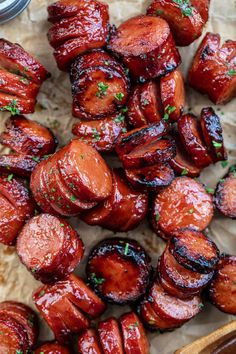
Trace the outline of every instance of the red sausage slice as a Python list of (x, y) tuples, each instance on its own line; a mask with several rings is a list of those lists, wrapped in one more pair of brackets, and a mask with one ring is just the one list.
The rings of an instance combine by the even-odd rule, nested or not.
[(122, 315), (120, 320), (123, 336), (125, 353), (128, 354), (149, 354), (149, 342), (144, 329), (142, 323), (139, 318), (134, 312), (130, 312), (123, 315)]
[(236, 218), (236, 166), (232, 166), (229, 171), (229, 172), (224, 179), (219, 182), (216, 189), (214, 198), (214, 202), (217, 208), (221, 213), (227, 217), (234, 218), (232, 219)]
[(216, 266), (219, 260), (219, 251), (217, 247), (213, 241), (206, 237), (203, 233), (189, 229), (182, 230), (176, 231), (170, 241), (170, 251), (180, 265), (181, 265), (188, 269), (192, 270), (196, 272), (204, 273), (208, 273), (212, 271)]
[(0, 173), (11, 174), (11, 173), (20, 177), (27, 178), (29, 178), (32, 172), (36, 166), (38, 162), (37, 161), (37, 157), (35, 160), (33, 156), (29, 156), (22, 154), (11, 154), (7, 155), (1, 155), (0, 158)]
[(34, 349), (34, 354), (70, 354), (70, 349), (56, 342), (48, 342), (43, 344), (35, 350)]
[(197, 167), (202, 168), (206, 167), (212, 163), (212, 159), (208, 152), (209, 146), (206, 146), (202, 135), (201, 127), (200, 123), (196, 118), (196, 117), (190, 114), (183, 115), (178, 121), (178, 130), (180, 137), (185, 149), (188, 153), (194, 162)]
[(29, 344), (26, 333), (23, 326), (18, 322), (14, 319), (5, 314), (1, 314), (0, 317), (0, 326), (1, 336), (0, 349), (0, 353), (22, 353), (27, 352), (30, 348), (29, 349)]
[(217, 116), (215, 112), (211, 107), (202, 108), (200, 120), (203, 135), (205, 142), (209, 148), (212, 158), (214, 162), (225, 160), (227, 160), (227, 152), (224, 146), (224, 144), (222, 128), (219, 116)]
[(77, 234), (65, 220), (46, 214), (41, 214), (31, 219), (24, 227), (20, 233), (17, 242), (17, 252), (22, 262), (31, 272), (35, 278), (40, 280), (45, 283), (49, 283), (57, 281), (64, 278), (68, 275), (73, 272), (78, 263), (81, 261), (84, 251), (83, 243)]
[(148, 202), (148, 198), (147, 194), (136, 191), (128, 185), (123, 169), (115, 169), (112, 171), (113, 181), (113, 188), (110, 197), (96, 207), (82, 214), (81, 219), (90, 225), (99, 225), (105, 228), (116, 231), (125, 232), (133, 229), (138, 226), (145, 217), (147, 212)]
[(123, 345), (123, 341), (121, 332), (117, 320), (114, 318), (109, 318), (109, 319), (102, 321), (99, 322), (98, 327), (99, 338), (102, 346), (103, 353), (106, 354), (124, 354)]
[(176, 70), (171, 73), (161, 78), (160, 82), (160, 86), (161, 98), (164, 109), (165, 116), (163, 117), (167, 120), (174, 122), (178, 120), (182, 115), (185, 103), (185, 92), (183, 74), (178, 70)]
[(3, 111), (10, 112), (14, 114), (25, 114), (34, 113), (35, 105), (36, 102), (35, 99), (26, 99), (10, 95), (3, 92), (1, 92), (0, 95), (0, 110)]
[(145, 292), (150, 280), (150, 276), (151, 268), (150, 259), (143, 248), (134, 240), (113, 238), (115, 239), (107, 239), (98, 244), (91, 252), (89, 256), (89, 260), (86, 269), (88, 278), (96, 293), (98, 294), (108, 302), (120, 304), (132, 303), (142, 296)]
[(176, 47), (169, 27), (166, 21), (158, 17), (144, 16), (138, 16), (129, 19), (121, 24), (110, 40), (108, 47), (111, 50), (121, 56), (125, 64), (129, 69), (133, 77), (142, 81), (155, 78), (174, 70), (180, 63), (180, 56)]
[(236, 295), (235, 297), (236, 291), (236, 256), (222, 255), (220, 262), (218, 264), (216, 273), (210, 286), (208, 292), (209, 297), (211, 302), (220, 310), (224, 312), (229, 314), (236, 315)]
[(204, 230), (209, 224), (213, 216), (213, 207), (212, 198), (210, 194), (206, 192), (204, 187), (199, 182), (187, 177), (179, 177), (174, 179), (170, 186), (167, 187), (158, 194), (155, 198), (152, 213), (152, 225), (156, 233), (160, 236), (168, 239), (176, 230), (187, 228), (192, 228), (198, 231)]
[(81, 354), (91, 354), (89, 353), (96, 354), (101, 354), (105, 353), (102, 349), (101, 345), (98, 338), (96, 331), (92, 329), (89, 329), (85, 331), (79, 336), (77, 344), (78, 353)]

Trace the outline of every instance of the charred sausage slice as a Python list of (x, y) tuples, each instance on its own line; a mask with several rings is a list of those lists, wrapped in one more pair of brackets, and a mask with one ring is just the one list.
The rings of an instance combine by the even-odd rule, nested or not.
[(215, 276), (209, 287), (208, 292), (209, 297), (211, 302), (220, 310), (226, 313), (234, 315), (236, 314), (236, 299), (235, 295), (236, 291), (236, 256), (222, 255), (220, 262), (218, 264)]
[(123, 336), (125, 353), (128, 354), (149, 354), (149, 342), (141, 321), (140, 320), (138, 316), (133, 312), (129, 312), (121, 316), (120, 320)]
[(212, 158), (214, 162), (225, 160), (227, 160), (227, 152), (224, 146), (224, 142), (223, 137), (222, 128), (219, 116), (217, 116), (215, 112), (211, 107), (202, 108), (200, 120), (203, 135), (205, 142), (209, 148)]
[(35, 350), (34, 349), (34, 354), (70, 354), (70, 349), (56, 342), (47, 342), (43, 344)]
[(214, 198), (214, 202), (218, 210), (227, 217), (234, 218), (232, 219), (236, 218), (236, 166), (232, 166), (229, 171), (225, 178), (221, 180), (218, 184), (216, 189)]
[(125, 232), (133, 229), (138, 226), (145, 217), (147, 212), (148, 202), (148, 198), (147, 194), (136, 191), (130, 186), (128, 185), (123, 169), (115, 169), (112, 171), (113, 181), (113, 188), (110, 197), (93, 209), (81, 215), (82, 220), (91, 225), (99, 225), (105, 228), (119, 232)]
[(185, 92), (183, 74), (178, 70), (176, 70), (171, 73), (161, 78), (160, 83), (160, 88), (161, 98), (164, 109), (164, 118), (172, 122), (177, 121), (181, 116), (183, 112), (185, 101)]
[(192, 270), (196, 272), (204, 273), (208, 273), (212, 271), (216, 266), (219, 260), (219, 251), (217, 247), (213, 241), (205, 236), (203, 233), (189, 229), (182, 230), (176, 231), (170, 241), (170, 251), (177, 261), (180, 264), (186, 268)]
[(213, 207), (212, 198), (210, 194), (206, 192), (204, 187), (199, 182), (187, 177), (179, 177), (174, 179), (170, 186), (167, 187), (156, 196), (154, 201), (152, 213), (152, 225), (155, 231), (158, 235), (167, 239), (177, 230), (185, 228), (192, 228), (198, 231), (204, 230), (209, 224), (213, 216)]
[(87, 121), (82, 121), (73, 125), (72, 132), (75, 135), (82, 141), (92, 146), (97, 150), (101, 152), (110, 152), (114, 149), (115, 143), (120, 134), (124, 133), (126, 130), (125, 116), (122, 112), (111, 118), (104, 118), (103, 120), (93, 121), (85, 122)]
[(138, 16), (129, 19), (121, 24), (111, 38), (109, 43), (108, 48), (120, 56), (123, 60), (125, 64), (129, 69), (133, 77), (141, 81), (152, 79), (168, 73), (174, 70), (180, 63), (181, 59), (175, 44), (169, 27), (167, 22), (159, 17), (143, 16)]
[(102, 348), (97, 335), (96, 331), (93, 329), (88, 329), (85, 331), (79, 336), (77, 344), (78, 353), (81, 354), (91, 354), (89, 353), (96, 354), (101, 354), (105, 353)]
[(125, 172), (127, 178), (134, 188), (141, 190), (159, 191), (163, 187), (169, 186), (175, 177), (173, 169), (166, 162), (162, 164), (158, 164), (151, 166), (140, 168), (126, 169)]
[(21, 231), (17, 241), (17, 252), (20, 258), (21, 262), (25, 265), (35, 278), (40, 280), (45, 283), (52, 283), (64, 278), (72, 272), (81, 260), (84, 252), (83, 244), (76, 231), (72, 229), (70, 225), (64, 220), (48, 214), (41, 214), (31, 219), (24, 227)]
[(27, 178), (29, 178), (32, 172), (38, 163), (36, 158), (35, 160), (32, 156), (28, 156), (23, 154), (10, 154), (8, 155), (0, 155), (0, 173), (11, 174), (11, 173), (20, 177)]
[(0, 327), (1, 335), (0, 352), (3, 353), (25, 353), (30, 349), (28, 340), (27, 335), (24, 328), (19, 322), (5, 314), (1, 314), (0, 317)]
[(120, 304), (132, 303), (142, 296), (145, 292), (150, 280), (151, 266), (150, 259), (143, 248), (134, 240), (113, 238), (105, 240), (100, 243), (90, 252), (89, 259), (87, 266), (87, 274), (89, 281), (96, 293), (108, 302)]
[(175, 41), (178, 46), (188, 46), (199, 37), (201, 36), (203, 28), (205, 22), (201, 16), (197, 8), (192, 2), (187, 2), (171, 0), (154, 0), (148, 8), (146, 14), (154, 16), (156, 15), (161, 17), (167, 21), (170, 27), (174, 37)]
[(38, 327), (38, 319), (36, 313), (28, 306), (18, 302), (12, 301), (5, 301), (1, 303), (0, 304), (0, 318), (2, 314), (3, 314), (13, 319), (19, 323), (24, 329), (27, 334), (28, 342), (30, 347), (34, 346), (36, 344), (38, 337), (39, 328)]
[(102, 346), (103, 353), (106, 354), (124, 354), (123, 345), (123, 340), (119, 325), (116, 319), (114, 318), (109, 318), (109, 319), (102, 321), (99, 322), (98, 327), (99, 338)]
[(35, 99), (26, 99), (7, 94), (8, 93), (1, 92), (0, 95), (0, 111), (12, 112), (11, 113), (12, 115), (19, 114), (25, 114), (34, 113), (35, 105)]

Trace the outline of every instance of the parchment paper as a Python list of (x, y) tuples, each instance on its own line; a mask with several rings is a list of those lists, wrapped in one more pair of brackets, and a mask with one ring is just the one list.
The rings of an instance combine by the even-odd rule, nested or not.
[[(52, 74), (51, 79), (45, 82), (39, 95), (36, 111), (30, 118), (40, 121), (53, 129), (61, 144), (66, 143), (71, 136), (71, 127), (74, 120), (71, 116), (71, 95), (68, 75), (59, 71), (56, 66), (52, 54), (52, 50), (47, 41), (46, 34), (48, 28), (46, 7), (52, 1), (42, 0), (32, 0), (30, 6), (16, 19), (0, 27), (0, 36), (14, 42), (18, 42), (27, 50), (40, 59), (40, 60)], [(232, 316), (224, 315), (208, 303), (202, 313), (181, 328), (171, 333), (150, 335), (151, 343), (151, 353), (171, 354), (178, 348), (210, 332), (231, 320)], [(0, 245), (0, 301), (9, 299), (21, 301), (33, 306), (31, 298), (32, 291), (40, 285), (27, 271), (20, 263), (14, 248), (6, 247)], [(229, 39), (236, 39), (236, 5), (234, 0), (211, 0), (210, 19), (204, 33), (208, 31), (219, 32), (224, 40)], [(217, 215), (208, 229), (208, 233), (221, 249), (221, 251), (236, 254), (236, 222)], [(221, 107), (215, 107), (222, 120), (226, 145), (229, 151), (231, 164), (236, 162), (236, 99)], [(111, 23), (120, 24), (123, 20), (140, 13), (144, 13), (148, 2), (140, 0), (112, 0), (106, 2), (110, 4)], [(155, 267), (158, 257), (164, 248), (164, 244), (148, 227), (145, 221), (140, 227), (129, 233), (120, 235), (137, 239), (151, 254)], [(113, 232), (96, 227), (89, 227), (74, 217), (71, 221), (78, 231), (86, 246), (86, 256), (92, 246), (103, 238), (114, 236)], [(186, 112), (190, 107), (194, 114), (199, 114), (202, 107), (213, 106), (209, 100), (186, 86), (187, 96)], [(217, 180), (225, 174), (226, 170), (219, 163), (204, 170), (200, 179), (210, 187), (214, 187)], [(183, 61), (182, 68), (185, 75), (200, 41), (200, 38), (189, 47), (180, 49)], [(107, 317), (112, 313), (118, 316), (128, 309), (116, 306), (110, 307), (103, 317)], [(52, 338), (52, 334), (42, 319), (40, 339)], [(0, 130), (9, 114), (1, 113)], [(85, 257), (77, 272), (82, 275), (86, 261)]]

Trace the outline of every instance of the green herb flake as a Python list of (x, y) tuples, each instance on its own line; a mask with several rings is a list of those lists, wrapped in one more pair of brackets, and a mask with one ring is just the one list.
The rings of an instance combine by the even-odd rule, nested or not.
[(188, 174), (188, 170), (187, 169), (183, 169), (181, 173), (181, 176), (186, 176)]
[(124, 255), (126, 255), (127, 257), (129, 250), (129, 243), (127, 243), (125, 244)]
[(192, 214), (194, 213), (194, 209), (192, 207), (190, 210), (189, 208), (189, 213)]
[(212, 144), (216, 149), (217, 147), (217, 149), (222, 147), (222, 143), (219, 143), (213, 140), (212, 143)]
[(150, 103), (149, 100), (145, 99), (144, 99), (142, 103), (144, 106), (150, 105), (148, 104)]
[(126, 128), (122, 128), (122, 133), (126, 133), (127, 131), (127, 129)]
[(207, 193), (212, 194), (214, 194), (214, 190), (215, 189), (206, 187), (205, 189)]
[(182, 14), (182, 16), (184, 16), (188, 17), (193, 15), (193, 13), (194, 7), (191, 6), (190, 1), (191, 0), (173, 0), (173, 2), (177, 4), (178, 6), (179, 4), (179, 9), (181, 10)]
[(122, 101), (124, 97), (124, 93), (120, 92), (114, 95), (115, 99), (119, 100), (117, 101)]
[(160, 214), (157, 212), (156, 211), (155, 218), (155, 219), (157, 223), (160, 219)]
[(23, 354), (23, 351), (22, 350), (18, 350), (17, 348), (16, 353), (17, 354)]
[(9, 174), (11, 175), (8, 175), (7, 179), (9, 182), (13, 179), (14, 175), (13, 174)]
[(91, 277), (93, 281), (96, 285), (100, 285), (104, 283), (105, 279), (103, 278), (98, 278), (94, 272), (93, 274), (92, 272)]
[(135, 323), (128, 326), (129, 329), (131, 330), (136, 329), (134, 328), (139, 326), (139, 322), (137, 320)]
[(155, 12), (157, 16), (160, 15), (162, 15), (164, 12), (165, 11), (161, 9), (157, 9), (156, 12)]
[(230, 161), (222, 161), (221, 164), (222, 168), (226, 168), (228, 166), (229, 162)]
[(125, 120), (125, 116), (120, 114), (113, 120), (117, 123), (120, 123), (124, 121)]
[(97, 86), (98, 86), (98, 90), (96, 94), (97, 97), (102, 98), (102, 97), (107, 95), (107, 90), (109, 86), (103, 83), (103, 82), (99, 82)]
[(38, 157), (32, 156), (32, 160), (36, 162), (39, 162), (40, 160), (40, 158)]
[(1, 107), (0, 110), (1, 111), (9, 111), (13, 116), (16, 115), (20, 114), (20, 110), (17, 107), (17, 102), (14, 98), (9, 104), (9, 105)]
[(204, 304), (203, 303), (199, 303), (198, 307), (201, 309), (205, 308), (204, 307)]
[(95, 141), (99, 141), (101, 139), (100, 132), (98, 132), (96, 128), (93, 128), (92, 131), (93, 132), (92, 137)]
[(20, 81), (26, 85), (27, 87), (29, 84), (29, 80), (26, 78), (22, 77), (21, 79), (20, 77)]
[(236, 71), (233, 69), (229, 69), (228, 73), (226, 73), (230, 76), (235, 76), (236, 75)]
[(45, 293), (45, 291), (43, 289), (41, 292), (40, 290), (39, 297), (42, 297)]
[(164, 116), (163, 118), (166, 122), (169, 118), (170, 114), (172, 114), (176, 109), (176, 107), (174, 106), (167, 105), (164, 110)]
[(66, 225), (62, 223), (61, 222), (60, 226), (63, 227)]
[(109, 65), (109, 61), (105, 60), (104, 63), (104, 64), (108, 66)]
[(70, 200), (73, 202), (75, 202), (77, 198), (74, 196), (74, 195), (70, 197)]

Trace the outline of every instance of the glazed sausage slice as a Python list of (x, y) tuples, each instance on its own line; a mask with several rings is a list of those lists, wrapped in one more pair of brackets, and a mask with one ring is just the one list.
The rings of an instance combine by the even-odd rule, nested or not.
[(212, 159), (208, 152), (208, 146), (206, 146), (204, 141), (200, 123), (194, 115), (188, 114), (182, 116), (178, 121), (178, 130), (180, 137), (185, 149), (188, 153), (194, 162), (197, 167), (202, 168), (206, 167), (212, 163)]
[(34, 354), (43, 354), (41, 353), (48, 354), (70, 354), (70, 349), (56, 342), (47, 342), (43, 344), (35, 350), (34, 349)]
[(236, 218), (236, 187), (235, 189), (236, 183), (236, 166), (232, 166), (229, 171), (229, 172), (225, 177), (224, 179), (220, 180), (217, 186), (215, 193), (214, 199), (214, 203), (217, 208), (221, 213), (227, 217), (234, 218), (232, 219)]
[(156, 233), (160, 236), (167, 239), (177, 230), (185, 228), (192, 228), (198, 231), (204, 230), (209, 224), (213, 216), (213, 204), (211, 195), (205, 191), (205, 188), (199, 182), (188, 177), (179, 177), (174, 179), (171, 185), (162, 190), (155, 198), (152, 211), (152, 225)]
[(45, 283), (52, 283), (64, 278), (68, 275), (73, 272), (78, 263), (81, 261), (84, 251), (83, 243), (77, 234), (65, 220), (56, 217), (48, 214), (41, 214), (31, 219), (22, 229), (17, 240), (17, 252), (22, 262), (32, 274), (35, 278), (40, 280)]
[(208, 238), (202, 233), (194, 230), (188, 229), (176, 231), (170, 241), (170, 246), (169, 244), (170, 251), (180, 265), (181, 265), (188, 269), (192, 270), (196, 272), (204, 273), (208, 273), (212, 271), (216, 266), (219, 260), (219, 251), (216, 245), (212, 240)]
[(31, 174), (33, 170), (36, 166), (38, 162), (32, 156), (28, 156), (23, 154), (10, 154), (8, 155), (0, 155), (0, 173), (11, 174), (11, 173), (20, 177), (26, 178), (30, 177)]
[(28, 342), (30, 347), (34, 346), (36, 344), (38, 337), (39, 328), (38, 327), (38, 319), (36, 313), (28, 306), (18, 302), (12, 301), (7, 301), (0, 303), (0, 318), (3, 314), (16, 321), (22, 326), (27, 334)]
[(161, 17), (167, 21), (173, 34), (175, 41), (178, 46), (188, 46), (199, 37), (201, 36), (203, 28), (205, 22), (201, 16), (196, 5), (196, 8), (192, 2), (187, 2), (171, 0), (154, 0), (148, 8), (146, 14), (154, 16), (156, 15)]
[(162, 103), (160, 97), (160, 91), (159, 84), (153, 80), (148, 82), (141, 85), (140, 84), (135, 87), (129, 99), (127, 106), (127, 117), (129, 122), (134, 128), (138, 128), (152, 123), (158, 123), (162, 119), (163, 111)]
[(25, 353), (30, 349), (28, 340), (27, 335), (24, 328), (19, 322), (5, 314), (1, 314), (0, 317), (0, 329), (1, 333), (0, 352), (3, 353)]
[(77, 344), (78, 353), (81, 354), (91, 354), (89, 353), (96, 354), (101, 354), (105, 353), (102, 348), (97, 335), (96, 331), (93, 329), (87, 329), (79, 336)]
[(236, 94), (236, 77), (235, 73), (236, 67), (236, 41), (228, 40), (220, 47), (220, 42), (221, 38), (219, 34), (207, 33), (203, 39), (198, 49), (189, 72), (189, 83), (193, 88), (202, 93), (208, 95), (211, 100), (216, 104), (224, 104), (231, 100)]
[(6, 112), (10, 112), (12, 115), (21, 114), (25, 114), (34, 113), (35, 105), (35, 99), (26, 99), (18, 97), (13, 96), (3, 92), (0, 92), (0, 111)]
[(185, 103), (185, 92), (183, 74), (178, 70), (176, 70), (165, 76), (160, 79), (160, 88), (161, 98), (164, 109), (164, 118), (169, 121), (174, 122), (178, 120), (182, 115)]
[(103, 120), (93, 121), (85, 122), (87, 121), (82, 121), (73, 125), (72, 132), (75, 135), (82, 141), (92, 146), (97, 150), (101, 152), (110, 152), (114, 149), (115, 143), (120, 134), (126, 132), (126, 127), (125, 116), (121, 113), (115, 116), (110, 118), (104, 118)]
[(227, 152), (224, 146), (224, 142), (222, 128), (219, 116), (217, 116), (215, 112), (211, 107), (207, 107), (202, 109), (200, 119), (201, 126), (205, 142), (209, 148), (213, 161), (216, 162), (224, 160), (227, 160)]
[(165, 250), (160, 259), (159, 270), (161, 277), (165, 279), (169, 282), (177, 289), (190, 297), (199, 293), (211, 280), (214, 274), (214, 270), (206, 274), (202, 274), (188, 269), (184, 267), (177, 262), (174, 257), (170, 252), (168, 245)]
[(10, 117), (6, 123), (6, 129), (0, 136), (0, 142), (4, 145), (9, 147), (16, 152), (32, 156), (37, 156), (42, 157), (45, 155), (51, 154), (55, 151), (57, 144), (57, 140), (49, 129), (40, 124), (29, 119), (23, 116), (13, 116), (15, 117)]
[[(71, 67), (71, 78), (73, 102), (73, 115), (79, 118), (90, 120), (104, 118), (117, 112), (126, 102), (128, 98), (129, 86), (129, 81), (124, 68), (116, 59), (104, 51), (100, 50), (91, 52), (78, 57), (73, 63)], [(88, 62), (90, 65), (88, 68)]]
[(99, 322), (98, 327), (99, 338), (102, 346), (103, 353), (106, 354), (124, 354), (123, 345), (123, 340), (119, 325), (116, 319), (114, 318), (109, 318), (109, 319), (102, 321)]
[(212, 282), (211, 283), (208, 290), (209, 299), (218, 309), (226, 313), (234, 315), (236, 314), (236, 300), (235, 296), (236, 290), (236, 256), (222, 255), (219, 263), (218, 264), (216, 272)]
[(98, 244), (90, 253), (86, 270), (89, 281), (95, 292), (105, 300), (111, 303), (124, 304), (134, 302), (144, 294), (148, 285), (150, 280), (151, 266), (150, 259), (143, 248), (135, 240), (114, 238), (112, 239), (107, 239)]
[(147, 212), (148, 202), (148, 198), (147, 194), (136, 191), (128, 184), (123, 169), (115, 169), (112, 171), (113, 181), (113, 188), (110, 197), (96, 207), (82, 214), (81, 219), (90, 225), (99, 225), (105, 228), (119, 232), (126, 232), (133, 229), (138, 226), (145, 217)]
[(4, 39), (0, 39), (0, 64), (1, 68), (26, 78), (36, 83), (36, 84), (40, 84), (47, 79), (50, 75), (40, 62), (28, 53), (18, 44), (10, 42)]
[(138, 16), (129, 19), (121, 24), (116, 31), (111, 37), (108, 48), (120, 56), (123, 60), (125, 64), (129, 69), (133, 77), (141, 81), (152, 79), (168, 73), (174, 70), (180, 63), (181, 59), (178, 51), (175, 45), (168, 23), (164, 20), (158, 17), (144, 16)]
[(123, 314), (120, 319), (121, 327), (123, 335), (125, 353), (128, 354), (134, 354), (132, 353), (141, 354), (148, 354), (150, 353), (149, 348), (149, 342), (141, 321), (140, 320), (138, 316), (133, 312), (128, 312), (130, 313)]
[(199, 313), (201, 308), (200, 304), (201, 304), (199, 296), (196, 296), (191, 299), (180, 299), (173, 296), (167, 293), (163, 288), (157, 278), (154, 283), (145, 298), (142, 302), (140, 307), (140, 311), (142, 318), (147, 326), (152, 329), (157, 329), (166, 330), (179, 327), (194, 317)]
[(134, 188), (142, 190), (159, 191), (163, 187), (169, 186), (175, 177), (173, 169), (166, 162), (162, 164), (158, 164), (151, 166), (140, 168), (126, 169), (125, 172), (127, 178)]

